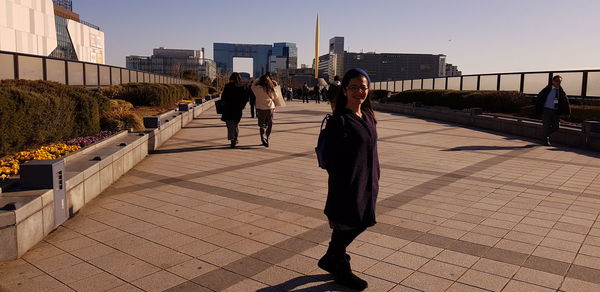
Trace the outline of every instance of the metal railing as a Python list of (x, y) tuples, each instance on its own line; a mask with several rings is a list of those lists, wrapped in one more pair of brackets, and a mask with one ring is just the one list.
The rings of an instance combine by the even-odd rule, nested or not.
[(542, 89), (550, 83), (552, 76), (557, 75), (561, 75), (563, 80), (561, 85), (569, 97), (574, 98), (581, 98), (600, 99), (600, 69), (592, 69), (588, 70), (566, 70), (546, 71), (499, 73), (476, 74), (451, 77), (443, 77), (393, 81), (373, 82), (369, 89), (378, 90), (387, 90), (393, 92), (400, 92), (415, 89), (463, 90), (505, 90), (518, 91), (525, 94), (531, 95), (536, 94)]
[(9, 79), (47, 80), (69, 85), (91, 88), (98, 88), (127, 83), (156, 83), (179, 84), (199, 84), (199, 83), (183, 79), (114, 66), (70, 60), (34, 55), (3, 51), (0, 51), (0, 80)]

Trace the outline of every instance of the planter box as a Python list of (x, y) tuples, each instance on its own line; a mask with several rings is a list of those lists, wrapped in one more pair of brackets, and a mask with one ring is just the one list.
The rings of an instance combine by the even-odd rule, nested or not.
[[(452, 110), (444, 110), (431, 107), (418, 107), (414, 104), (381, 103), (373, 102), (374, 109), (382, 111), (393, 112), (449, 122), (480, 128), (487, 129), (509, 134), (536, 139), (540, 139), (542, 135), (542, 122), (538, 120), (514, 117), (504, 117), (478, 113), (476, 110), (467, 112)], [(600, 133), (593, 133), (594, 126), (600, 126), (600, 124), (591, 122), (589, 126), (584, 125), (584, 129), (566, 125), (562, 125), (558, 131), (553, 134), (552, 139), (559, 144), (574, 147), (588, 148), (594, 150), (600, 150)]]

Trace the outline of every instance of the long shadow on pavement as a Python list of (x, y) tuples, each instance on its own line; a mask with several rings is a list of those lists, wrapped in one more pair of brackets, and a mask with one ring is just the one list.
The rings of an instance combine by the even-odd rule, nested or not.
[[(306, 275), (297, 277), (289, 280), (283, 283), (277, 285), (256, 290), (258, 292), (278, 292), (283, 291), (306, 292), (312, 292), (335, 291), (357, 291), (336, 284), (332, 281), (333, 279), (330, 275), (326, 274), (321, 275), (316, 275), (310, 276)], [(327, 281), (317, 286), (308, 287), (304, 288), (296, 289), (297, 287), (316, 282), (322, 282)]]
[[(157, 150), (151, 153), (153, 154), (166, 154), (175, 153), (194, 152), (199, 151), (216, 150), (231, 149), (229, 145), (225, 145), (221, 146), (206, 146), (190, 147), (174, 149), (168, 149)], [(257, 145), (252, 145), (236, 146), (234, 150), (249, 150), (261, 148), (265, 147), (257, 143)]]

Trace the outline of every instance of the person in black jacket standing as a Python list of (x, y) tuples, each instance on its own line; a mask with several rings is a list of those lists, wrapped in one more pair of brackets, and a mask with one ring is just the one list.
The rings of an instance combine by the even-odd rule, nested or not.
[(537, 96), (536, 103), (536, 112), (542, 116), (543, 130), (542, 143), (546, 146), (550, 146), (550, 135), (559, 129), (560, 115), (570, 115), (571, 111), (569, 101), (567, 96), (563, 89), (560, 85), (562, 81), (562, 76), (557, 75), (552, 78), (552, 82), (543, 89), (540, 92)]
[(331, 162), (326, 168), (329, 176), (328, 185), (328, 194), (324, 212), (328, 218), (330, 226), (333, 230), (327, 252), (318, 262), (319, 267), (331, 273), (338, 283), (354, 289), (362, 290), (368, 287), (367, 282), (352, 273), (350, 262), (350, 256), (346, 254), (346, 249), (354, 239), (369, 227), (376, 224), (375, 211), (377, 197), (378, 193), (380, 172), (377, 145), (376, 119), (372, 109), (369, 94), (369, 76), (363, 69), (350, 69), (343, 77), (339, 94), (336, 98), (334, 113), (327, 123), (325, 130), (332, 134), (327, 136), (325, 143), (325, 154)]
[(238, 72), (233, 72), (229, 78), (230, 82), (225, 85), (221, 98), (223, 105), (223, 112), (221, 120), (225, 122), (227, 127), (228, 138), (231, 142), (230, 147), (234, 149), (238, 142), (239, 127), (238, 126), (242, 116), (242, 112), (247, 102), (247, 90), (241, 83), (241, 77)]

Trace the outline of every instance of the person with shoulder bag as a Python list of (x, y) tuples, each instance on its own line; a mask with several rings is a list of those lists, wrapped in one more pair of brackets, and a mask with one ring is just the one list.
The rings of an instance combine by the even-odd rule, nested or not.
[(225, 122), (228, 130), (228, 140), (230, 140), (230, 147), (233, 148), (238, 144), (239, 127), (238, 126), (242, 116), (242, 112), (248, 100), (247, 97), (247, 91), (241, 82), (241, 77), (238, 72), (233, 72), (229, 78), (230, 82), (225, 85), (221, 98), (222, 104), (222, 113), (221, 120)]
[(255, 96), (256, 102), (256, 109), (261, 142), (264, 147), (269, 147), (269, 140), (272, 129), (274, 111), (275, 107), (276, 92), (275, 91), (278, 83), (271, 79), (269, 75), (265, 74), (252, 84), (252, 90)]
[(320, 166), (326, 169), (329, 177), (327, 198), (324, 210), (332, 230), (331, 240), (326, 253), (318, 262), (319, 267), (331, 273), (337, 283), (359, 291), (367, 288), (368, 283), (353, 273), (350, 264), (350, 257), (345, 251), (352, 241), (368, 228), (376, 224), (375, 211), (379, 185), (380, 171), (377, 144), (376, 120), (371, 104), (369, 93), (370, 78), (364, 70), (357, 68), (348, 71), (344, 76), (340, 85), (341, 89), (338, 93), (333, 114), (328, 120), (325, 128), (320, 135), (316, 150)]

